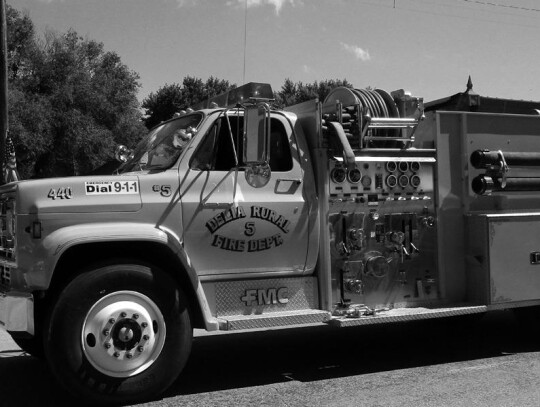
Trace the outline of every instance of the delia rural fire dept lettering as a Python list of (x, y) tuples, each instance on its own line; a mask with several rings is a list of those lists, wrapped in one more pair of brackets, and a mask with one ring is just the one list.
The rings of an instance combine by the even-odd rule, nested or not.
[[(259, 206), (251, 206), (249, 210), (249, 218), (244, 208), (240, 206), (238, 206), (219, 213), (204, 224), (213, 236), (211, 245), (224, 250), (239, 252), (256, 252), (270, 249), (282, 245), (284, 240), (281, 232), (267, 237), (256, 239), (238, 239), (225, 236), (215, 233), (222, 227), (230, 222), (237, 221), (244, 219), (261, 219), (274, 224), (278, 229), (284, 233), (289, 233), (290, 221), (283, 216), (268, 208)], [(247, 221), (244, 226), (244, 234), (248, 237), (255, 235), (256, 227), (255, 222), (251, 221)]]

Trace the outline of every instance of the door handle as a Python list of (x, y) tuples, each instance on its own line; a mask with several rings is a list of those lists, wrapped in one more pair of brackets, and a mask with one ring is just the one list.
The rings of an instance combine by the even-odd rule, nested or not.
[(302, 180), (297, 178), (285, 179), (278, 178), (280, 179), (277, 179), (278, 184), (280, 182), (291, 182), (297, 184), (301, 184)]
[(275, 184), (274, 193), (279, 194), (295, 194), (299, 187), (302, 182), (302, 180), (298, 178), (289, 178), (287, 179), (277, 179)]

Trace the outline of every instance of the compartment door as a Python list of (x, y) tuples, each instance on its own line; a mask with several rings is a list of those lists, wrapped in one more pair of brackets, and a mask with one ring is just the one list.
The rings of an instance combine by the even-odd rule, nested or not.
[(490, 278), (490, 299), (492, 304), (507, 303), (540, 299), (540, 216), (501, 217), (494, 215), (487, 218), (488, 233), (486, 237), (488, 242)]

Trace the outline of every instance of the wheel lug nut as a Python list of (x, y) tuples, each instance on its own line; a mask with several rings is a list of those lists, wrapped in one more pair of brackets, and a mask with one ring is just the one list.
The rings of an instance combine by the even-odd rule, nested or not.
[(110, 324), (114, 324), (116, 322), (114, 318), (110, 318), (109, 321)]
[(119, 352), (114, 352), (113, 356), (116, 358), (118, 358), (120, 356)]
[(130, 353), (127, 353), (126, 356), (129, 360), (130, 359), (134, 356)]
[(137, 350), (140, 352), (143, 352), (144, 351), (144, 347), (142, 346), (138, 346)]
[(110, 349), (111, 348), (111, 344), (109, 343), (105, 343), (104, 346), (106, 349)]
[(148, 323), (146, 322), (144, 322), (141, 324), (142, 328), (147, 328), (148, 327)]
[(139, 318), (139, 314), (135, 313), (134, 315), (133, 313), (133, 319), (138, 319)]
[(108, 336), (110, 333), (111, 332), (107, 329), (104, 329), (102, 333), (103, 333), (104, 336)]
[(126, 312), (123, 312), (119, 315), (123, 318), (125, 318), (127, 316)]
[(144, 339), (142, 340), (148, 341), (149, 340), (149, 336), (148, 335), (144, 335), (142, 338)]

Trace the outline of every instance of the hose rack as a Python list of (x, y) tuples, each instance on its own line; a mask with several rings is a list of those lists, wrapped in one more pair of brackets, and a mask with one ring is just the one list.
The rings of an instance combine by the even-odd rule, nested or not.
[(414, 133), (420, 121), (424, 118), (423, 111), (423, 103), (419, 103), (414, 117), (400, 118), (400, 113), (394, 100), (390, 94), (381, 89), (370, 90), (366, 89), (355, 89), (344, 87), (339, 87), (332, 90), (326, 98), (322, 106), (323, 123), (325, 127), (330, 122), (337, 122), (342, 126), (347, 138), (353, 149), (378, 148), (410, 148), (414, 141)]

